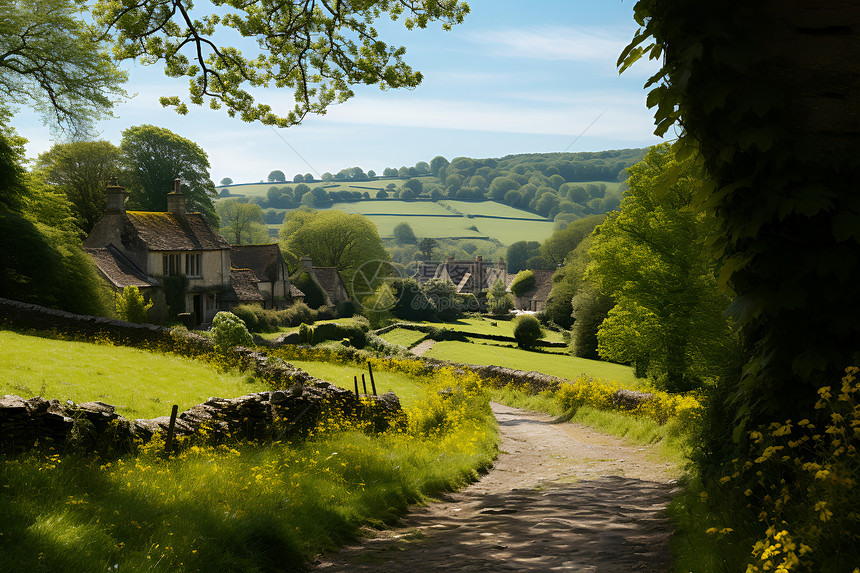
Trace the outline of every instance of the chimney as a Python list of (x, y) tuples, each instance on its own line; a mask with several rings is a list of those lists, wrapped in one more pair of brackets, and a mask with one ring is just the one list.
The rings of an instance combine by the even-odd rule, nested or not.
[(186, 213), (186, 202), (184, 196), (181, 191), (181, 180), (177, 177), (174, 181), (174, 191), (167, 194), (167, 200), (168, 206), (167, 211), (174, 214), (183, 215)]
[(125, 202), (127, 194), (124, 188), (118, 185), (117, 178), (112, 176), (106, 188), (106, 204), (105, 213), (125, 213)]
[(311, 273), (313, 265), (312, 262), (312, 258), (306, 255), (300, 258), (300, 262), (303, 268), (309, 273)]
[(498, 262), (498, 269), (503, 272), (506, 272), (506, 264), (504, 260), (502, 259), (501, 258)]
[(481, 263), (483, 259), (481, 254), (476, 257), (476, 262)]

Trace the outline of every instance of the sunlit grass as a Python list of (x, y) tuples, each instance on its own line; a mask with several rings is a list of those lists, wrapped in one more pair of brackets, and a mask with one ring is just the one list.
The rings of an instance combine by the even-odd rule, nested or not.
[(26, 398), (41, 396), (46, 399), (71, 400), (75, 402), (101, 401), (116, 406), (118, 413), (128, 418), (150, 418), (170, 414), (171, 404), (178, 404), (181, 411), (203, 402), (211, 396), (231, 398), (253, 392), (269, 389), (268, 384), (247, 377), (237, 371), (226, 372), (200, 360), (112, 345), (50, 339), (0, 330), (0, 394), (16, 394)]
[(410, 348), (412, 346), (424, 337), (425, 333), (418, 331), (401, 328), (396, 328), (380, 336), (385, 340), (391, 343), (400, 345), (406, 348)]
[[(361, 527), (390, 523), (411, 504), (466, 484), (477, 477), (476, 470), (486, 467), (496, 454), (497, 429), (475, 377), (455, 377), (449, 371), (427, 381), (426, 392), (408, 412), (410, 424), (375, 437), (345, 426), (338, 417), (324, 419), (305, 443), (241, 444), (190, 447), (168, 459), (162, 457), (163, 443), (154, 440), (137, 455), (108, 460), (35, 452), (16, 458), (0, 458), (0, 560), (4, 572), (63, 571), (295, 571), (314, 556), (356, 537)], [(460, 385), (456, 393), (442, 398), (438, 389)]]
[(558, 377), (572, 380), (581, 375), (615, 381), (625, 387), (636, 388), (642, 384), (634, 376), (632, 367), (612, 363), (580, 358), (568, 355), (524, 350), (517, 348), (489, 345), (484, 345), (452, 341), (443, 341), (435, 344), (424, 356), (438, 359), (470, 364), (501, 366), (526, 371), (536, 371)]

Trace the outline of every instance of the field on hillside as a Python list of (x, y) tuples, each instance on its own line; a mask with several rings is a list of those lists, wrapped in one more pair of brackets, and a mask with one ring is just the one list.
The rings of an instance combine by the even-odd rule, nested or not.
[(26, 399), (37, 396), (47, 399), (71, 400), (77, 403), (100, 401), (115, 406), (118, 413), (127, 418), (151, 418), (170, 414), (171, 405), (176, 404), (183, 411), (214, 396), (229, 398), (269, 389), (268, 385), (259, 381), (247, 383), (246, 376), (234, 371), (225, 372), (198, 360), (118, 346), (41, 338), (0, 330), (0, 394), (16, 394)]
[[(312, 188), (323, 187), (328, 191), (370, 191), (384, 189), (392, 182), (399, 188), (407, 179), (393, 178), (379, 178), (374, 180), (356, 182), (316, 181), (305, 184)], [(282, 187), (294, 187), (300, 184), (290, 181), (284, 182), (266, 182), (242, 184), (235, 184), (228, 186), (216, 185), (216, 190), (220, 193), (222, 189), (228, 189), (232, 196), (239, 196), (252, 197), (256, 196), (265, 197), (268, 190), (271, 186)], [(416, 178), (423, 181), (436, 178), (429, 176), (418, 177)]]
[[(447, 201), (438, 203), (422, 201), (372, 200), (346, 203), (334, 203), (330, 208), (353, 214), (362, 214), (375, 224), (381, 237), (386, 238), (392, 237), (394, 227), (403, 222), (409, 223), (418, 238), (468, 238), (490, 240), (494, 239), (506, 246), (514, 242), (525, 240), (542, 242), (552, 234), (554, 226), (551, 221), (534, 214), (491, 201), (477, 202)], [(518, 220), (476, 217), (472, 214), (484, 214), (496, 217), (528, 218), (533, 220)], [(281, 225), (267, 225), (271, 235), (276, 236)], [(449, 204), (464, 215), (459, 216), (454, 212), (445, 208), (442, 204)]]

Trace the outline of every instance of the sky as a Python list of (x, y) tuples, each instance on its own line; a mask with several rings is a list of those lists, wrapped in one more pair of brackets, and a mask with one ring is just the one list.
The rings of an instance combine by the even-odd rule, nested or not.
[[(438, 23), (424, 30), (406, 30), (401, 23), (380, 23), (380, 34), (387, 43), (407, 46), (405, 61), (424, 75), (423, 83), (415, 89), (382, 91), (374, 86), (355, 87), (355, 98), (330, 108), (325, 116), (309, 116), (300, 124), (283, 130), (228, 117), (225, 112), (191, 105), (187, 117), (160, 106), (158, 96), (185, 95), (187, 81), (165, 77), (160, 66), (124, 65), (131, 75), (126, 90), (135, 96), (115, 107), (114, 117), (98, 123), (99, 138), (119, 145), (124, 129), (146, 123), (166, 128), (197, 143), (209, 155), (213, 182), (229, 176), (236, 184), (264, 181), (272, 170), (279, 169), (290, 179), (297, 173), (319, 175), (355, 166), (381, 174), (385, 167), (411, 166), (436, 156), (485, 158), (524, 153), (595, 151), (649, 146), (661, 142), (653, 133), (652, 113), (646, 108), (644, 83), (658, 68), (654, 62), (640, 62), (620, 76), (614, 62), (637, 28), (632, 15), (634, 0), (470, 0), (471, 12), (464, 23), (444, 32)], [(35, 114), (21, 109), (12, 123), (28, 141), (27, 154), (32, 159), (58, 141)], [(285, 112), (293, 106), (293, 93), (269, 88), (260, 99)]]

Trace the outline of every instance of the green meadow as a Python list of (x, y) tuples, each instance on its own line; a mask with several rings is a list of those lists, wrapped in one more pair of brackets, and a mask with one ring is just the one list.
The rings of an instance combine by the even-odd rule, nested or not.
[(612, 363), (580, 358), (568, 355), (537, 351), (528, 351), (513, 347), (453, 341), (436, 342), (423, 356), (427, 357), (469, 364), (492, 365), (527, 371), (536, 371), (562, 378), (572, 380), (582, 375), (616, 382), (626, 387), (637, 387), (641, 383), (635, 378), (632, 367)]
[(42, 338), (3, 330), (0, 334), (0, 394), (15, 394), (25, 398), (40, 396), (46, 399), (72, 400), (77, 403), (99, 401), (115, 406), (118, 413), (127, 418), (152, 418), (169, 414), (174, 403), (183, 411), (214, 396), (230, 398), (268, 389), (266, 384), (235, 371), (223, 371), (201, 360), (119, 346)]

